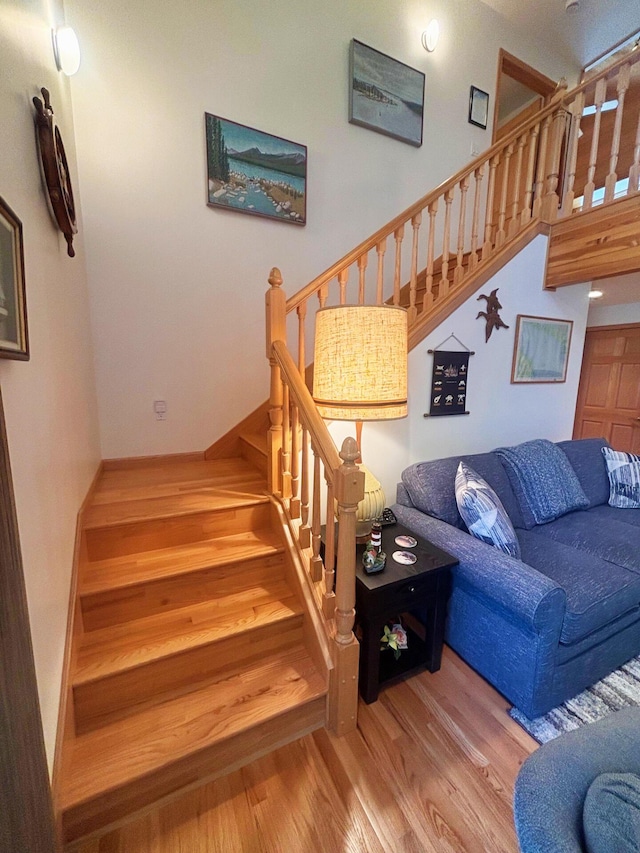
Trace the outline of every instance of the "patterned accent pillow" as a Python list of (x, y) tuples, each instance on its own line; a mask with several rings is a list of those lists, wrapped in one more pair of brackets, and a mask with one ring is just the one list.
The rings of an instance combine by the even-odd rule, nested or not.
[(461, 460), (458, 467), (455, 480), (455, 494), (459, 511), (470, 533), (475, 537), (498, 548), (516, 559), (521, 559), (520, 546), (512, 524), (498, 496), (485, 480)]
[(640, 508), (640, 456), (625, 452), (612, 450), (608, 447), (603, 447), (602, 452), (606, 463), (610, 488), (609, 505), (618, 508)]

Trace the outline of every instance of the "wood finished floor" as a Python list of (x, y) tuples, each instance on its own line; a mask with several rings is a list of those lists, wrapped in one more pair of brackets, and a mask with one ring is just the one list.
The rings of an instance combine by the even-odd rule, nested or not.
[(360, 703), (358, 731), (339, 740), (322, 729), (194, 792), (188, 794), (134, 822), (79, 847), (81, 853), (363, 853), (519, 853), (512, 820), (513, 785), (520, 765), (537, 744), (507, 716), (508, 703), (446, 647), (441, 671), (435, 674), (423, 673), (382, 690), (379, 700), (370, 706)]

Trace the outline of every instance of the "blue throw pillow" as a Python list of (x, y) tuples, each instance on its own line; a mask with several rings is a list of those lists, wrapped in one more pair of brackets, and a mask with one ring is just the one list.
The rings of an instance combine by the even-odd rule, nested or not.
[(640, 456), (621, 451), (615, 451), (608, 447), (603, 447), (602, 452), (606, 463), (610, 486), (609, 505), (618, 508), (640, 508)]
[(640, 848), (640, 777), (632, 773), (603, 773), (594, 780), (588, 789), (583, 808), (583, 824), (587, 853), (637, 853)]
[(455, 480), (455, 492), (458, 509), (470, 533), (475, 537), (498, 548), (516, 559), (520, 559), (521, 555), (519, 543), (512, 524), (498, 496), (485, 480), (478, 475), (473, 469), (461, 461), (458, 467)]

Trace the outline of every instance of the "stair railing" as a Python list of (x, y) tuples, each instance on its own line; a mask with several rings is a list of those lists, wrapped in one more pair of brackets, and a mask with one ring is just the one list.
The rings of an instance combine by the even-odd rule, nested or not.
[[(339, 453), (304, 381), (304, 365), (296, 364), (289, 352), (286, 341), (286, 301), (280, 271), (274, 268), (271, 272), (266, 300), (267, 332), (267, 354), (271, 371), (268, 446), (268, 485), (270, 493), (279, 501), (289, 530), (294, 538), (296, 551), (304, 566), (330, 641), (333, 667), (330, 673), (327, 726), (340, 735), (354, 729), (357, 721), (359, 645), (353, 633), (355, 609), (356, 510), (364, 495), (364, 475), (356, 463), (359, 453), (355, 438), (346, 438)], [(324, 544), (322, 549), (322, 510), (326, 516)]]

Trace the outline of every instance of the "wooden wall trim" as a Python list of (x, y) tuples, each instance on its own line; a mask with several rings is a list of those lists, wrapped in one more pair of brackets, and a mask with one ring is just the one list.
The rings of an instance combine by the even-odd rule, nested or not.
[(0, 685), (0, 853), (14, 853), (21, 851), (32, 853), (51, 853), (57, 849), (51, 795), (37, 687), (22, 561), (3, 408), (0, 396)]
[(84, 555), (83, 523), (84, 515), (92, 500), (105, 467), (101, 460), (77, 516), (73, 559), (69, 595), (69, 600), (59, 706), (55, 751), (52, 776), (52, 786), (57, 836), (62, 839), (61, 815), (57, 806), (59, 782), (62, 771), (62, 762), (66, 745), (74, 733), (73, 710), (71, 691), (72, 654), (77, 645), (73, 640), (82, 630), (82, 619), (78, 595), (77, 595), (79, 568)]

